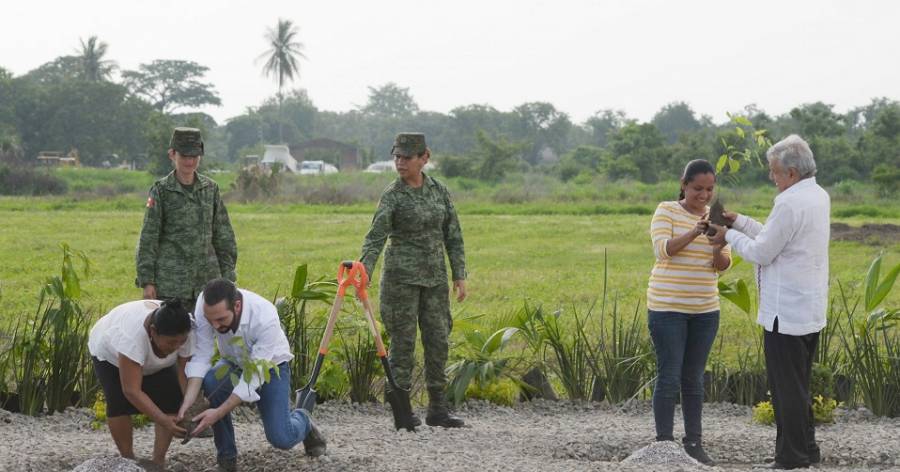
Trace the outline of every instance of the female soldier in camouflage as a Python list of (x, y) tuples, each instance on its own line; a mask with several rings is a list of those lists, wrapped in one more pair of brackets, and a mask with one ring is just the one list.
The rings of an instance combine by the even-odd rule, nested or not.
[(409, 388), (413, 369), (417, 324), (421, 327), (425, 361), (425, 373), (429, 402), (426, 425), (447, 427), (460, 427), (465, 424), (460, 418), (450, 415), (444, 394), (447, 382), (444, 370), (448, 355), (448, 340), (452, 322), (449, 306), (449, 291), (444, 255), (445, 248), (450, 262), (454, 290), (460, 303), (466, 296), (466, 276), (464, 246), (461, 229), (448, 189), (438, 181), (422, 172), (430, 157), (423, 133), (400, 133), (395, 138), (392, 153), (399, 177), (384, 190), (362, 248), (361, 260), (370, 275), (387, 240), (391, 242), (386, 251), (380, 289), (380, 310), (383, 323), (390, 336), (390, 363), (398, 384), (403, 388)]
[(235, 270), (237, 251), (234, 233), (217, 185), (214, 181), (196, 172), (204, 149), (199, 129), (178, 127), (174, 129), (168, 152), (175, 170), (153, 184), (150, 190), (136, 255), (137, 274), (136, 285), (141, 288), (145, 299), (181, 299), (190, 311), (194, 306), (198, 295), (208, 281), (220, 277), (235, 281)]

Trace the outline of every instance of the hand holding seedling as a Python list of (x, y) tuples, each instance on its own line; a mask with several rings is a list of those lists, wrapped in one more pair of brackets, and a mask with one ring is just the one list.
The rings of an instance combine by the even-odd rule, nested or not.
[(705, 233), (708, 231), (709, 225), (710, 223), (708, 219), (708, 214), (702, 217), (695, 225), (693, 232), (695, 237)]
[(707, 236), (711, 245), (715, 247), (722, 247), (726, 244), (725, 238), (725, 234), (728, 229), (726, 227), (714, 224), (709, 225), (712, 234)]
[(173, 434), (176, 437), (181, 438), (187, 434), (187, 430), (177, 425), (177, 422), (174, 416), (165, 415), (165, 416), (157, 420), (157, 425)]
[(727, 211), (723, 211), (721, 214), (722, 218), (726, 224), (724, 225), (731, 229), (734, 224), (738, 215), (734, 212)]
[(192, 421), (196, 423), (196, 425), (191, 434), (194, 436), (205, 430), (225, 416), (225, 413), (221, 412), (219, 408), (211, 408), (204, 411), (192, 418)]

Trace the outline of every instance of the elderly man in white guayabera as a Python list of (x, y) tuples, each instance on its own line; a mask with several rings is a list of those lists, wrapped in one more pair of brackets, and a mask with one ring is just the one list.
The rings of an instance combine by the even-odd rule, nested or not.
[(764, 225), (746, 216), (725, 212), (724, 216), (731, 229), (718, 227), (715, 240), (728, 242), (737, 253), (757, 266), (757, 283), (759, 290), (758, 323), (764, 327), (764, 346), (769, 384), (777, 427), (775, 456), (770, 468), (777, 469), (805, 468), (820, 461), (820, 450), (816, 443), (810, 391), (811, 368), (820, 332), (825, 327), (828, 296), (830, 221), (830, 196), (815, 182), (816, 166), (810, 146), (798, 136), (792, 134), (766, 151), (771, 178), (778, 190), (774, 207)]

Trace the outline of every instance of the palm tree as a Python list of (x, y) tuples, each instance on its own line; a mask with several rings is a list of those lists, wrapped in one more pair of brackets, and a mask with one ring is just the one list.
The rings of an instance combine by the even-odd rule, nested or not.
[[(279, 106), (279, 118), (281, 114), (281, 107), (283, 99), (283, 88), (286, 81), (293, 81), (295, 77), (299, 77), (299, 59), (307, 59), (302, 51), (304, 47), (302, 43), (296, 40), (298, 29), (291, 20), (279, 19), (277, 25), (274, 29), (268, 28), (265, 38), (269, 46), (267, 50), (259, 56), (258, 60), (263, 58), (267, 59), (263, 69), (263, 74), (267, 76), (274, 76), (278, 89), (277, 95)], [(283, 142), (283, 133), (281, 123), (279, 119), (279, 139)]]
[(102, 41), (98, 41), (97, 36), (91, 36), (86, 42), (80, 38), (81, 45), (81, 49), (78, 53), (82, 68), (82, 77), (87, 80), (97, 82), (109, 79), (113, 70), (117, 67), (114, 61), (104, 59), (108, 48), (108, 44)]

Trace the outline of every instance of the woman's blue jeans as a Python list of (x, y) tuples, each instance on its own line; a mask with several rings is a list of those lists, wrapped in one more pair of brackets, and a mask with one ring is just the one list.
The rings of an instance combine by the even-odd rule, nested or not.
[(674, 412), (676, 402), (680, 390), (685, 432), (684, 443), (700, 443), (702, 434), (701, 418), (704, 395), (704, 386), (703, 377), (706, 363), (719, 326), (719, 311), (700, 314), (689, 314), (674, 312), (661, 312), (648, 310), (648, 326), (656, 353), (657, 363), (657, 378), (653, 396), (653, 407), (657, 440), (674, 440), (673, 432)]
[[(277, 366), (280, 375), (276, 375), (275, 369), (270, 370), (270, 381), (261, 386), (257, 391), (260, 397), (257, 405), (267, 439), (272, 446), (279, 449), (289, 449), (304, 440), (310, 429), (309, 419), (302, 410), (291, 410), (289, 405), (291, 393), (290, 384), (290, 369), (287, 361)], [(234, 365), (223, 359), (207, 372), (203, 381), (203, 390), (213, 408), (217, 407), (227, 400), (234, 388), (229, 375), (225, 375), (222, 379), (216, 379), (215, 372), (220, 365), (227, 364), (234, 369), (233, 373), (241, 375)], [(231, 413), (212, 425), (218, 458), (228, 459), (237, 457), (237, 450)]]

